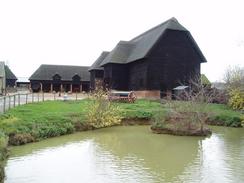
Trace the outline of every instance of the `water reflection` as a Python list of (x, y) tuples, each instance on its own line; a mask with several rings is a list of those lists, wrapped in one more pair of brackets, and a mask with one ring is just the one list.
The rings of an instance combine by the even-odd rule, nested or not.
[(244, 182), (244, 177), (243, 171), (244, 167), (244, 129), (220, 128), (221, 127), (213, 128), (214, 132), (211, 138), (187, 137), (182, 137), (152, 134), (147, 126), (132, 126), (130, 127), (116, 127), (99, 130), (80, 133), (46, 140), (40, 142), (12, 148), (10, 157), (7, 163), (6, 170), (6, 182), (93, 182), (167, 182)]

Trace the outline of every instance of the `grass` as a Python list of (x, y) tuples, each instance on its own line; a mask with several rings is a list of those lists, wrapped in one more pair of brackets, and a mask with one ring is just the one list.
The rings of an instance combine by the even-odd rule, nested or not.
[[(208, 124), (224, 126), (239, 127), (241, 126), (244, 121), (244, 116), (240, 111), (236, 111), (232, 110), (229, 106), (222, 104), (208, 104), (204, 107), (200, 107), (199, 111), (200, 110), (202, 110), (203, 113), (207, 113), (209, 117), (208, 122)], [(183, 111), (187, 108), (189, 108), (189, 105), (184, 101), (172, 101), (175, 103), (174, 106), (179, 106), (177, 107), (181, 109), (178, 111)], [(195, 109), (191, 109), (192, 111), (190, 112), (197, 112), (193, 110)], [(197, 107), (197, 106), (198, 105), (194, 106)]]
[(211, 123), (211, 121), (216, 123), (216, 122), (220, 125), (225, 126), (238, 127), (242, 125), (243, 122), (244, 124), (244, 116), (240, 111), (236, 111), (232, 110), (229, 106), (221, 104), (213, 104), (209, 105), (206, 112), (208, 112), (210, 116), (209, 120)]
[[(87, 106), (91, 103), (89, 99), (78, 101), (48, 101), (23, 105), (10, 110), (5, 114), (0, 116), (0, 127), (7, 136), (9, 136), (9, 143), (12, 145), (18, 145), (40, 140), (46, 138), (72, 133), (76, 131), (84, 130), (86, 125), (86, 118)], [(123, 112), (122, 116), (126, 119), (151, 119), (154, 115), (159, 113), (164, 115), (168, 109), (167, 105), (157, 101), (143, 100), (137, 100), (134, 104), (124, 103), (114, 103), (120, 106)], [(241, 113), (234, 111), (223, 105), (211, 104), (207, 106), (207, 111), (211, 113), (212, 118), (222, 119), (228, 122), (234, 119), (240, 119)], [(184, 106), (184, 102), (178, 102), (180, 107)]]
[(7, 143), (7, 138), (4, 133), (0, 130), (0, 182), (2, 182), (4, 178), (4, 160), (6, 159), (7, 155), (7, 147), (8, 141)]
[[(82, 128), (86, 121), (86, 111), (90, 101), (89, 99), (79, 101), (47, 101), (38, 103), (34, 103), (20, 106), (10, 110), (5, 114), (0, 116), (0, 128), (10, 137), (9, 140), (10, 144), (14, 145), (18, 145), (50, 137), (62, 135), (72, 133)], [(116, 103), (122, 108), (123, 114), (123, 118), (143, 118), (150, 119), (155, 112), (161, 111), (165, 110), (160, 103), (146, 100), (138, 100), (135, 104), (121, 103)]]

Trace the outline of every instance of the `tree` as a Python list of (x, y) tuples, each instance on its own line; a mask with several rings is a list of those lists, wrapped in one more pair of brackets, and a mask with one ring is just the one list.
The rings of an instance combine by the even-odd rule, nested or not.
[(232, 66), (231, 68), (231, 66), (227, 68), (224, 74), (224, 78), (223, 79), (226, 84), (228, 90), (237, 89), (244, 89), (244, 67), (238, 66)]
[(201, 84), (205, 86), (207, 86), (211, 85), (211, 83), (208, 78), (207, 78), (205, 74), (201, 74)]

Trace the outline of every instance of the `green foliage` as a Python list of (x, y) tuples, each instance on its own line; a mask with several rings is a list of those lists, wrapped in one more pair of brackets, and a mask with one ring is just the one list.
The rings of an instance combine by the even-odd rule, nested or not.
[(166, 116), (168, 117), (169, 116), (162, 113), (159, 111), (160, 112), (156, 112), (153, 116), (151, 120), (152, 126), (157, 128), (161, 128), (165, 127), (166, 123), (165, 124)]
[(136, 100), (135, 103), (132, 104), (128, 103), (118, 103), (121, 108), (122, 108), (123, 112), (123, 118), (128, 118), (145, 119), (151, 119), (154, 115), (155, 114), (159, 112), (163, 114), (168, 110), (158, 101), (153, 101), (149, 100), (139, 99), (140, 100)]
[(205, 86), (210, 85), (211, 85), (211, 83), (208, 78), (207, 78), (205, 74), (201, 74), (201, 84)]
[(41, 103), (37, 103), (29, 104), (17, 107), (9, 111), (5, 114), (0, 116), (0, 127), (9, 137), (10, 135), (9, 142), (10, 144), (15, 145), (22, 144), (50, 137), (58, 136), (66, 134), (72, 133), (76, 130), (75, 128), (78, 123), (84, 123), (85, 120), (84, 115), (86, 111), (87, 99), (82, 102), (71, 102), (53, 101), (49, 101)]
[(88, 107), (87, 116), (87, 120), (90, 125), (96, 128), (100, 128), (104, 127), (111, 126), (118, 124), (120, 124), (122, 118), (121, 111), (120, 107), (117, 105), (110, 102), (107, 98), (106, 93), (103, 92), (103, 90), (97, 90), (92, 96), (92, 101)]
[(244, 67), (236, 66), (232, 67), (230, 67), (225, 71), (224, 80), (227, 86), (227, 89), (230, 96), (229, 101), (229, 106), (230, 106), (235, 110), (244, 110)]
[(217, 116), (213, 116), (209, 118), (209, 120), (214, 122), (218, 124), (219, 125), (224, 126), (237, 127), (241, 127), (242, 125), (242, 119), (240, 115), (240, 117), (236, 116), (219, 115), (218, 115)]
[(241, 89), (234, 89), (229, 92), (230, 97), (228, 105), (229, 103), (229, 107), (230, 106), (235, 110), (244, 110), (244, 91), (241, 91)]
[(7, 138), (8, 139), (4, 133), (0, 130), (0, 182), (2, 182), (4, 178), (4, 161), (7, 155), (7, 140), (8, 142)]

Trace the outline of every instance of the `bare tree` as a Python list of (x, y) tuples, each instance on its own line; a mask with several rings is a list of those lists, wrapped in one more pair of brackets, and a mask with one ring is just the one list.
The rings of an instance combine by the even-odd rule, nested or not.
[(244, 89), (244, 67), (238, 66), (233, 66), (228, 68), (227, 68), (224, 74), (224, 75), (223, 79), (227, 86), (227, 88), (228, 90), (240, 88), (238, 89)]

